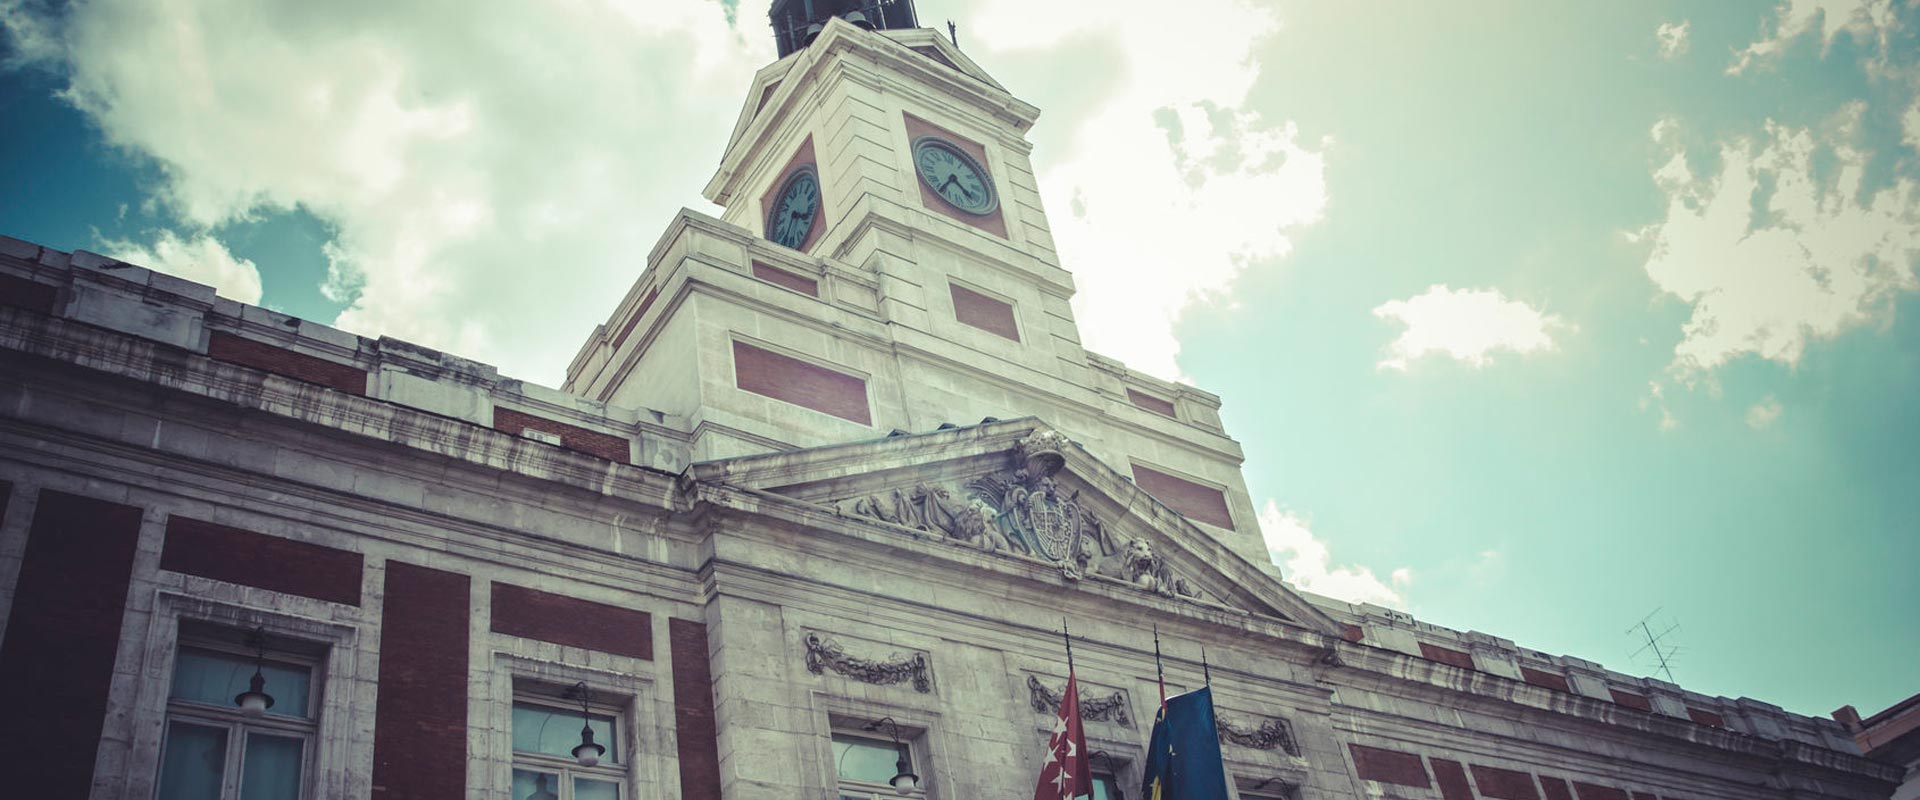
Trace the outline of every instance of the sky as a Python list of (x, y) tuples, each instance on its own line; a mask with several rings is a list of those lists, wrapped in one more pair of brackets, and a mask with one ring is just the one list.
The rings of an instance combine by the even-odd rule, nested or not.
[[(1189, 0), (1175, 12), (1140, 0), (921, 0), (922, 22), (956, 22), (962, 48), (1016, 95), (1042, 108), (1033, 157), (1088, 348), (1219, 394), (1271, 552), (1290, 580), (1313, 593), (1407, 609), (1423, 620), (1649, 676), (1655, 669), (1628, 630), (1648, 614), (1681, 650), (1671, 673), (1686, 688), (1822, 715), (1848, 703), (1868, 714), (1920, 690), (1920, 412), (1920, 30), (1920, 0), (1380, 2)], [(0, 232), (57, 248), (93, 250), (218, 286), (222, 294), (369, 335), (392, 335), (495, 364), (512, 376), (556, 386), (575, 349), (644, 267), (645, 255), (677, 209), (715, 210), (701, 198), (754, 71), (774, 58), (763, 2), (562, 0), (501, 5), (263, 0), (102, 0), (78, 5), (0, 0)]]

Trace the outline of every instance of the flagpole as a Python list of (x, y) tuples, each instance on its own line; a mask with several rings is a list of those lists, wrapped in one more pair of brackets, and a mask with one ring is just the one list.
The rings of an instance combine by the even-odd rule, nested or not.
[(1069, 667), (1070, 678), (1074, 673), (1074, 664), (1071, 643), (1071, 637), (1068, 628), (1068, 622), (1067, 618), (1063, 616), (1062, 621), (1062, 630)]
[(1209, 688), (1211, 684), (1210, 669), (1207, 659), (1204, 645), (1201, 645), (1201, 651), (1203, 666), (1203, 674), (1206, 684)]
[(1153, 627), (1153, 634), (1155, 650), (1156, 669), (1158, 678), (1161, 708), (1164, 709), (1166, 704), (1166, 691), (1164, 675), (1164, 667), (1162, 662), (1160, 642), (1158, 635), (1156, 622)]

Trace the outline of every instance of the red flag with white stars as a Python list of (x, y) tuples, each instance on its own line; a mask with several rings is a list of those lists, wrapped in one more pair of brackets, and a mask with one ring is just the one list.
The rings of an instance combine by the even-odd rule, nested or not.
[(1080, 716), (1076, 682), (1070, 671), (1070, 676), (1062, 695), (1060, 712), (1049, 740), (1047, 758), (1040, 773), (1034, 800), (1069, 800), (1074, 797), (1090, 795), (1093, 785), (1085, 739)]

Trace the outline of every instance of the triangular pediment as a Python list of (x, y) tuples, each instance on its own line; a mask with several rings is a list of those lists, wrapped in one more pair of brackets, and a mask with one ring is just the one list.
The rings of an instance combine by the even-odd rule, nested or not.
[(793, 500), (856, 522), (1008, 558), (1046, 564), (1071, 581), (1089, 581), (1145, 593), (1164, 601), (1223, 607), (1284, 620), (1337, 637), (1341, 626), (1286, 585), (1157, 501), (1135, 484), (1038, 419), (1024, 418), (817, 448), (703, 463), (690, 470), (694, 478)]

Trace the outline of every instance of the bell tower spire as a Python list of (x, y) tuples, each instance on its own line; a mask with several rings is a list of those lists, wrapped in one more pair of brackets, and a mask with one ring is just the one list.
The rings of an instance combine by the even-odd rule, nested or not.
[(782, 58), (809, 45), (823, 30), (828, 20), (838, 17), (857, 27), (867, 30), (889, 30), (918, 28), (912, 0), (774, 0), (768, 15), (775, 34), (778, 55)]

